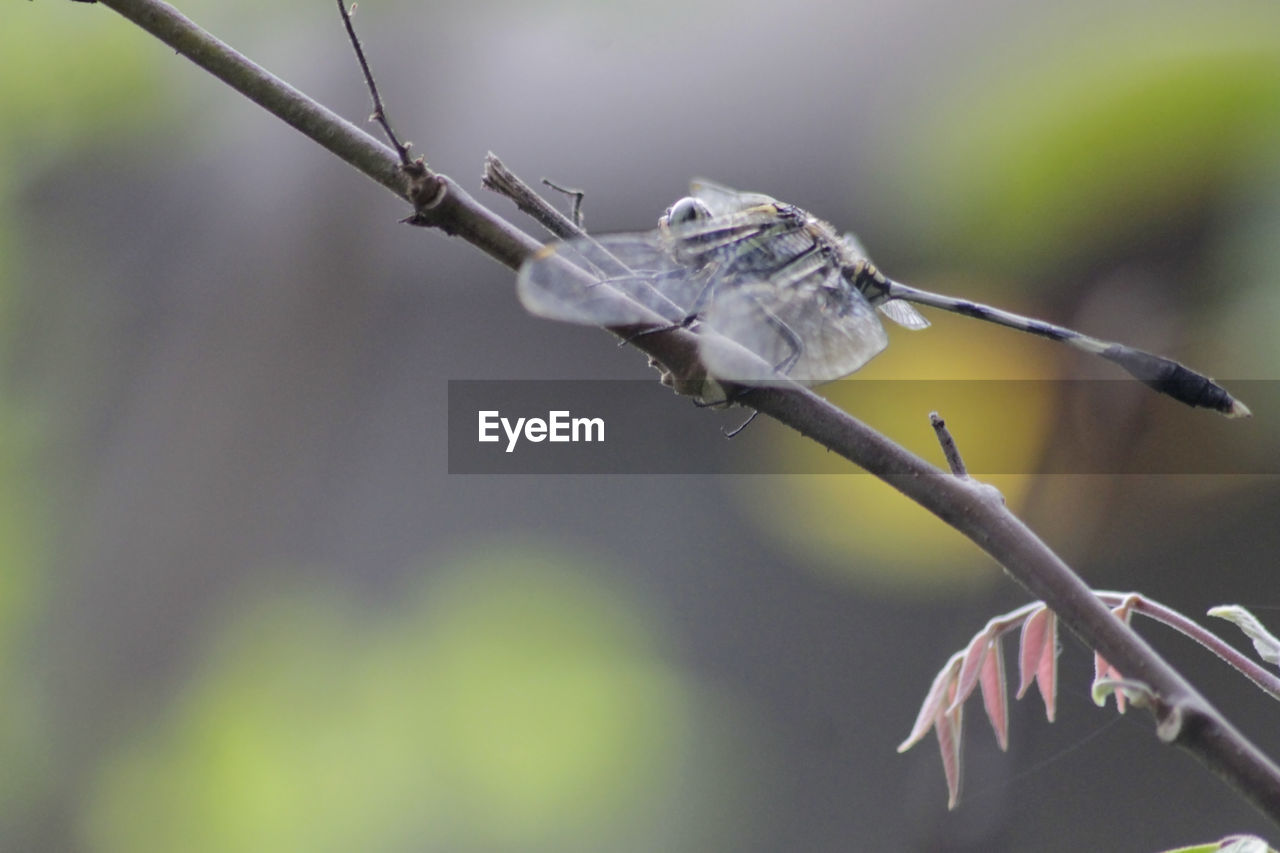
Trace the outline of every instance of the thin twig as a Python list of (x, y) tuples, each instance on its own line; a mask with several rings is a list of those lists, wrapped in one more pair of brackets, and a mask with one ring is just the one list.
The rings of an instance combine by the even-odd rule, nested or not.
[(1133, 602), (1132, 610), (1178, 631), (1200, 644), (1252, 681), (1256, 686), (1276, 699), (1280, 699), (1280, 680), (1278, 676), (1232, 646), (1217, 635), (1181, 613), (1139, 593), (1130, 593), (1129, 596)]
[(363, 74), (373, 102), (374, 110), (369, 118), (380, 124), (389, 141), (398, 153), (402, 165), (407, 171), (415, 169), (409, 154), (411, 144), (399, 142), (391, 126), (369, 65), (367, 61), (360, 41), (355, 31), (352, 19), (355, 12), (355, 5), (348, 11), (343, 0), (337, 0), (343, 23)]
[(945, 458), (953, 475), (960, 478), (968, 478), (968, 473), (960, 453), (952, 436), (946, 426), (945, 422), (937, 412), (931, 412), (929, 416), (931, 424), (934, 429)]
[[(1150, 686), (1163, 699), (1162, 709), (1153, 709), (1162, 732), (1171, 719), (1180, 722), (1172, 738), (1274, 822), (1280, 825), (1280, 769), (1236, 730), (1140, 637), (1111, 613), (1057, 555), (1003, 506), (977, 495), (970, 484), (924, 461), (805, 388), (753, 388), (742, 394), (740, 401), (781, 421), (875, 475), (959, 530), (990, 554), (1035, 597), (1044, 601), (1067, 627), (1123, 673)], [(539, 247), (535, 241), (470, 198), (444, 175), (432, 175), (437, 192), (425, 200), (415, 192), (398, 156), (387, 147), (231, 50), (161, 0), (101, 0), (102, 4), (117, 11), (415, 206), (414, 223), (434, 226), (463, 238), (513, 269)], [(699, 368), (696, 339), (683, 329), (639, 337), (634, 344), (679, 375)]]

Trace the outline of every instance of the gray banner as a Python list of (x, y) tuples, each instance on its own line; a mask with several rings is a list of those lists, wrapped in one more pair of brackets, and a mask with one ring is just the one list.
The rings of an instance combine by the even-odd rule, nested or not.
[[(824, 385), (817, 392), (837, 399), (853, 416), (871, 423), (940, 465), (944, 464), (928, 425), (928, 413), (937, 409), (952, 429), (971, 474), (1280, 474), (1280, 381), (1222, 382), (1255, 411), (1253, 419), (1233, 420), (1162, 398), (1130, 380), (1010, 381), (858, 380)], [(800, 438), (780, 433), (764, 416), (731, 440), (724, 433), (745, 421), (750, 409), (707, 410), (652, 381), (554, 380), (449, 380), (448, 385), (448, 471), (454, 475), (641, 474), (857, 474), (861, 471), (833, 454), (785, 452), (782, 443)], [(1026, 441), (999, 441), (999, 431), (1031, 429), (1031, 422), (1042, 424), (1041, 450), (1028, 453)], [(903, 436), (883, 424), (886, 417), (911, 424)]]

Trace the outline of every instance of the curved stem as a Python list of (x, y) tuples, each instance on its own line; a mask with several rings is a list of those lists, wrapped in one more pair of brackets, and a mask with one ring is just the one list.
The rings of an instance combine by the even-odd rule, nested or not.
[(1098, 592), (1099, 597), (1112, 595), (1132, 601), (1132, 610), (1178, 631), (1203, 646), (1253, 682), (1256, 686), (1276, 699), (1280, 699), (1280, 678), (1226, 642), (1217, 635), (1186, 616), (1139, 593), (1120, 594)]

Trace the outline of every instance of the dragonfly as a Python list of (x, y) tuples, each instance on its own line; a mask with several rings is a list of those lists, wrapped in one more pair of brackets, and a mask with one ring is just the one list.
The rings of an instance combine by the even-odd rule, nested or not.
[(914, 331), (931, 325), (914, 305), (944, 310), (1050, 339), (1111, 361), (1151, 388), (1190, 406), (1207, 408), (1233, 418), (1250, 416), (1249, 408), (1208, 377), (1166, 357), (961, 298), (921, 290), (889, 279), (872, 263), (859, 240), (798, 207), (759, 193), (743, 192), (701, 179), (691, 182), (690, 194), (672, 204), (653, 231), (585, 236), (548, 244), (522, 265), (517, 278), (518, 297), (530, 313), (555, 320), (608, 327), (645, 327), (647, 333), (682, 327), (698, 334), (699, 355), (710, 377), (749, 387), (789, 381), (811, 386), (853, 374), (889, 344), (880, 316)]

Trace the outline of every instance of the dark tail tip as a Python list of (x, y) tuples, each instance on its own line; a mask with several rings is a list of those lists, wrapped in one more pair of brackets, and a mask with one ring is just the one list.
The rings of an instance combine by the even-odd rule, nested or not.
[(1246, 405), (1233, 397), (1223, 388), (1207, 377), (1173, 360), (1121, 345), (1112, 345), (1100, 354), (1105, 358), (1119, 365), (1144, 384), (1189, 406), (1210, 408), (1232, 418), (1250, 417), (1252, 413)]

